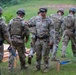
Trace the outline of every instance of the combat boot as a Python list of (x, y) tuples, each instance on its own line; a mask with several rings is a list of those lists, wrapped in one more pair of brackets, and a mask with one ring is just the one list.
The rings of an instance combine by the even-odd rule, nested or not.
[(49, 71), (49, 68), (44, 68), (43, 72), (46, 73)]
[(36, 71), (39, 71), (41, 69), (40, 65), (37, 65), (36, 67)]
[(29, 56), (28, 59), (28, 64), (32, 64), (31, 63), (33, 56)]

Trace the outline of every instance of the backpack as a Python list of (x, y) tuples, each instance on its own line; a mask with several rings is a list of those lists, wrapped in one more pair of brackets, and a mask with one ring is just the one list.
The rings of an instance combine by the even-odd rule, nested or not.
[(12, 36), (15, 35), (22, 36), (22, 32), (24, 28), (24, 27), (21, 21), (23, 21), (21, 19), (17, 18), (13, 19), (13, 20), (12, 24), (11, 22), (10, 33)]
[[(23, 37), (24, 25), (22, 24), (22, 20), (20, 18), (17, 18), (13, 19), (13, 20), (10, 27), (10, 34), (12, 39), (10, 40), (12, 40), (12, 44), (16, 46), (18, 46), (24, 42)], [(19, 36), (20, 36), (20, 37), (19, 38)]]

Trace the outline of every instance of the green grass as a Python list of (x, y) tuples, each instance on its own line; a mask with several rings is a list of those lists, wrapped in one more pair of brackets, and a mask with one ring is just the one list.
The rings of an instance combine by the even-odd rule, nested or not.
[[(9, 73), (8, 70), (8, 65), (7, 67), (8, 63), (9, 62), (1, 63), (0, 64), (0, 68), (2, 75), (44, 75), (42, 74), (47, 75), (76, 75), (75, 71), (76, 73), (76, 63), (72, 62), (66, 65), (61, 66), (61, 68), (60, 72), (57, 72), (56, 69), (56, 62), (51, 62), (50, 60), (50, 71), (49, 72), (44, 74), (42, 70), (38, 72), (35, 72), (35, 58), (34, 56), (31, 67), (30, 64), (28, 68), (28, 69), (24, 71), (20, 71), (19, 61), (17, 62), (17, 66), (15, 70), (13, 72)], [(22, 8), (24, 8), (26, 11), (26, 16), (24, 17), (27, 21), (28, 20), (33, 16), (36, 16), (39, 8), (43, 6), (45, 6), (51, 4), (65, 4), (69, 5), (70, 4), (74, 4), (75, 5), (76, 4), (76, 0), (29, 0), (26, 2), (22, 2), (21, 4), (13, 6), (10, 6), (6, 8), (4, 8), (4, 14), (3, 15), (8, 19), (6, 20), (7, 22), (8, 23), (10, 19), (16, 16), (16, 13), (17, 9)], [(59, 45), (59, 49), (57, 55), (57, 56), (61, 61), (66, 60), (74, 60), (74, 59), (71, 48), (71, 44), (70, 42), (67, 48), (67, 52), (70, 54), (66, 54), (67, 58), (66, 59), (62, 59), (60, 58), (61, 54), (61, 51), (60, 51), (62, 44), (62, 43), (61, 41)], [(48, 7), (48, 11), (47, 15), (49, 15), (55, 13), (56, 13), (57, 9), (52, 9)], [(29, 41), (26, 45), (26, 47), (28, 47), (29, 49), (30, 45), (30, 38)], [(68, 12), (67, 11), (69, 10), (65, 10), (65, 14), (66, 16)], [(26, 0), (22, 0), (24, 1)]]
[[(8, 16), (8, 13), (10, 17), (12, 14), (12, 17), (11, 18), (16, 16), (16, 11), (20, 8), (24, 8), (26, 10), (26, 14), (25, 18), (26, 20), (30, 19), (30, 17), (37, 15), (38, 9), (43, 6), (47, 7), (46, 6), (46, 5), (55, 4), (74, 4), (75, 6), (76, 2), (75, 0), (66, 0), (68, 1), (64, 0), (30, 0), (32, 1), (28, 0), (27, 3), (25, 0), (22, 4), (11, 6), (10, 8), (10, 6), (5, 8), (4, 11), (4, 16)], [(48, 16), (50, 14), (56, 13), (56, 10), (58, 9), (52, 9), (51, 7), (49, 8), (48, 6), (48, 14), (47, 12)], [(6, 21), (9, 22), (9, 19)], [(8, 18), (10, 18), (9, 16)], [(8, 12), (8, 10), (9, 10), (9, 11)], [(66, 12), (66, 11), (65, 10), (65, 12)]]

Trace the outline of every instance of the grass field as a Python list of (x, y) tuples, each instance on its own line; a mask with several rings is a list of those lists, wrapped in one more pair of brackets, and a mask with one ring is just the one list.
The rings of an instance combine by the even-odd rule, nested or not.
[[(55, 8), (48, 7), (48, 5), (63, 5), (61, 4), (69, 6), (67, 5), (76, 5), (76, 0), (27, 0), (27, 2), (25, 2), (25, 0), (23, 0), (24, 2), (21, 3), (21, 4), (13, 6), (9, 6), (5, 8), (4, 9), (4, 14), (3, 15), (5, 16), (7, 23), (8, 23), (10, 19), (16, 16), (16, 13), (17, 9), (22, 8), (24, 8), (26, 10), (26, 14), (25, 19), (28, 20), (33, 16), (37, 15), (38, 9), (43, 6), (48, 8), (48, 12), (47, 15), (49, 15), (55, 13), (56, 13), (57, 9)], [(1, 75), (44, 75), (42, 74), (47, 75), (76, 75), (75, 71), (76, 73), (76, 61), (75, 63), (73, 62), (70, 63), (66, 65), (62, 65), (61, 68), (60, 72), (57, 72), (56, 69), (56, 62), (51, 62), (50, 60), (50, 71), (47, 73), (43, 73), (43, 71), (42, 70), (38, 72), (35, 72), (35, 58), (34, 56), (32, 63), (32, 65), (29, 65), (28, 69), (24, 71), (20, 71), (19, 62), (18, 60), (17, 65), (17, 66), (14, 71), (10, 73), (8, 71), (8, 67), (7, 69), (8, 62), (4, 63), (0, 63), (0, 67)], [(61, 61), (66, 60), (72, 60), (76, 59), (75, 57), (74, 59), (71, 48), (71, 44), (70, 42), (67, 48), (67, 52), (70, 54), (66, 54), (67, 58), (65, 59), (60, 58), (61, 54), (60, 48), (61, 49), (62, 44), (61, 41), (59, 45), (59, 49), (57, 55), (57, 56)], [(28, 47), (29, 49), (30, 45), (30, 38), (29, 41), (26, 45), (26, 47)], [(69, 14), (68, 13), (67, 11), (68, 11), (65, 7), (65, 15)]]

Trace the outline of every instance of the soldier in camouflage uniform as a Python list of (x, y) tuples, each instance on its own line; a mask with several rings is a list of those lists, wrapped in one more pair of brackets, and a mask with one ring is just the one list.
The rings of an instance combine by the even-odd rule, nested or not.
[[(9, 22), (9, 30), (12, 42), (14, 50), (15, 49), (16, 50), (17, 49), (20, 61), (21, 70), (26, 69), (27, 68), (25, 60), (25, 48), (24, 43), (28, 41), (29, 37), (29, 32), (27, 24), (24, 20), (23, 18), (25, 14), (25, 11), (23, 9), (19, 9), (17, 12), (17, 17), (13, 19)], [(9, 70), (12, 70), (14, 65), (14, 55), (13, 57), (10, 51), (9, 62)]]
[(57, 12), (57, 14), (54, 14), (49, 17), (54, 21), (54, 29), (52, 31), (52, 35), (54, 39), (53, 38), (54, 43), (53, 44), (53, 50), (52, 57), (52, 61), (56, 61), (57, 60), (56, 57), (57, 52), (58, 48), (58, 45), (62, 35), (61, 36), (62, 32), (62, 18), (64, 14), (64, 10), (63, 9), (59, 9)]
[(5, 22), (2, 17), (2, 13), (3, 13), (1, 6), (0, 9), (0, 61), (1, 63), (3, 58), (4, 52), (4, 48), (3, 43), (5, 39), (10, 45), (12, 45), (11, 42), (10, 35), (9, 35), (7, 27)]
[(76, 44), (75, 35), (75, 16), (74, 18), (75, 13), (75, 9), (73, 8), (72, 7), (69, 11), (69, 14), (65, 17), (64, 18), (63, 24), (64, 26), (63, 38), (62, 45), (62, 57), (66, 57), (65, 54), (67, 52), (65, 52), (69, 41), (71, 40), (72, 44), (72, 48), (73, 54), (76, 58), (76, 52), (75, 48)]
[(50, 32), (52, 30), (53, 26), (53, 22), (54, 21), (50, 20), (50, 18), (46, 16), (47, 10), (46, 8), (40, 8), (39, 10), (41, 14), (41, 16), (37, 16), (32, 24), (29, 25), (34, 26), (36, 25), (36, 37), (37, 39), (35, 44), (36, 48), (36, 63), (37, 61), (36, 68), (38, 72), (41, 68), (41, 64), (42, 54), (43, 52), (44, 66), (44, 72), (47, 72), (49, 68), (49, 59), (50, 47), (51, 43), (52, 45), (52, 40), (49, 39), (52, 39)]
[[(28, 63), (31, 64), (32, 59), (33, 55), (35, 52), (35, 48), (36, 36), (35, 37), (36, 33), (36, 27), (34, 26), (32, 27), (28, 26), (30, 27), (31, 37), (31, 45), (30, 52), (28, 56)], [(29, 20), (28, 25), (32, 24), (34, 21), (36, 17), (35, 15), (34, 17), (33, 17)], [(40, 12), (38, 12), (38, 16), (40, 16)]]

